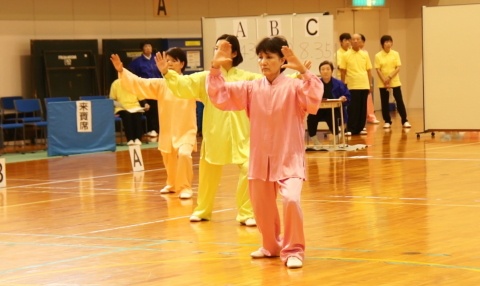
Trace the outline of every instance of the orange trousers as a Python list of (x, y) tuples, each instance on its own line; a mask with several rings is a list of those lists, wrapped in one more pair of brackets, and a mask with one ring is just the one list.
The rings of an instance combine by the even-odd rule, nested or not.
[(172, 147), (172, 152), (170, 153), (161, 152), (166, 170), (167, 174), (166, 188), (167, 188), (176, 192), (183, 192), (192, 193), (191, 184), (192, 186), (193, 175), (192, 158), (193, 146), (189, 144), (184, 144), (177, 148)]

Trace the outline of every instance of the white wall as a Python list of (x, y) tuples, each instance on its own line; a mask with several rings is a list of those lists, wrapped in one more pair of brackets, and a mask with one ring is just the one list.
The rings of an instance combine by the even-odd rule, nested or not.
[[(257, 15), (264, 13), (272, 14), (307, 13), (328, 11), (334, 16), (337, 9), (349, 7), (350, 1), (340, 0), (207, 0), (167, 0), (170, 17), (160, 19), (153, 16), (153, 0), (0, 0), (0, 44), (2, 48), (0, 55), (0, 62), (3, 66), (0, 70), (0, 96), (22, 95), (26, 97), (32, 96), (30, 77), (30, 39), (92, 39), (119, 38), (180, 37), (201, 37), (201, 17), (211, 17)], [(401, 73), (407, 107), (422, 107), (421, 54), (421, 15), (420, 10), (422, 5), (439, 5), (437, 0), (391, 0), (387, 2), (390, 16), (389, 23), (390, 31), (395, 41), (395, 47), (401, 54), (404, 66)]]

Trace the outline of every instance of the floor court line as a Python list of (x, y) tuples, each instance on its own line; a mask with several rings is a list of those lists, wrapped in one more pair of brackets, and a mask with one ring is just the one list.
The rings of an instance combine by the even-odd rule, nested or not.
[[(97, 233), (115, 230), (128, 228), (140, 226), (157, 223), (181, 219), (190, 217), (190, 215), (186, 216), (184, 216), (172, 218), (164, 219), (155, 221), (147, 222), (131, 225), (129, 225), (118, 227), (107, 229), (100, 230), (89, 232), (82, 233), (73, 235), (83, 235), (88, 234)], [(214, 211), (211, 213), (218, 213), (238, 209), (236, 208), (228, 208), (230, 209), (226, 209)]]
[(358, 159), (365, 159), (386, 160), (413, 160), (434, 161), (474, 161), (472, 162), (480, 161), (480, 159), (457, 159), (437, 158), (408, 158), (388, 157), (364, 157), (358, 158), (357, 156), (353, 157), (321, 157), (309, 156), (305, 158), (308, 159)]
[[(0, 271), (0, 274), (4, 274), (22, 270), (26, 270), (34, 268), (40, 267), (67, 262), (76, 261), (74, 260), (84, 259), (111, 254), (130, 250), (134, 250), (138, 248), (152, 246), (162, 244), (166, 242), (156, 242), (158, 243), (153, 243), (139, 246), (133, 247), (124, 248), (111, 251), (104, 252), (88, 255), (66, 259), (50, 262), (34, 265), (32, 265), (15, 269), (8, 270), (4, 271)], [(7, 279), (0, 279), (0, 281), (10, 280), (10, 278), (5, 278)]]
[[(175, 243), (187, 243), (189, 244), (194, 243), (198, 244), (221, 245), (244, 246), (250, 246), (257, 247), (261, 245), (259, 244), (231, 243), (217, 242), (204, 242), (192, 241), (151, 239), (122, 238), (114, 237), (103, 237), (91, 236), (69, 235), (62, 235), (40, 234), (32, 234), (10, 233), (0, 233), (0, 235), (11, 236), (27, 236), (38, 237), (61, 238), (72, 238), (76, 239), (97, 240), (104, 240), (127, 241), (156, 242)], [(315, 250), (337, 251), (354, 252), (375, 252), (374, 250), (358, 249), (331, 248), (321, 247), (306, 247), (306, 249)], [(69, 246), (76, 247), (76, 245), (69, 245), (57, 244), (60, 246)], [(41, 243), (29, 243), (36, 245), (44, 245)], [(89, 247), (84, 245), (79, 245), (79, 247)], [(11, 242), (16, 243), (22, 244), (25, 242)], [(4, 242), (0, 241), (0, 243), (11, 243), (9, 242)], [(52, 244), (44, 244), (47, 245), (54, 245)], [(445, 256), (444, 254), (441, 256)]]
[[(106, 175), (90, 177), (77, 178), (75, 179), (65, 180), (51, 181), (42, 183), (26, 185), (9, 187), (8, 189), (12, 189), (19, 188), (36, 186), (54, 183), (58, 183), (73, 182), (84, 180), (88, 180), (100, 178), (110, 177), (126, 175), (132, 175), (135, 173), (133, 172), (130, 172), (126, 173), (118, 173)], [(160, 169), (154, 169), (142, 171), (145, 172), (143, 173), (150, 172), (165, 170), (165, 168), (158, 168)], [(198, 166), (198, 164), (195, 164), (191, 166)]]
[[(188, 241), (176, 240), (154, 239), (119, 238), (117, 237), (94, 237), (88, 236), (66, 235), (38, 234), (7, 233), (0, 233), (0, 235), (11, 236), (27, 236), (38, 237), (61, 238), (68, 238), (92, 240), (104, 240), (127, 241), (154, 242), (175, 243), (186, 243), (190, 244), (193, 243), (200, 244), (221, 245), (244, 246), (258, 247), (260, 244), (231, 243), (219, 242), (210, 242)], [(318, 250), (333, 251), (354, 252), (375, 253), (378, 251), (363, 249), (352, 249), (338, 248), (316, 247), (309, 246), (305, 248), (308, 250)], [(15, 244), (22, 244), (44, 246), (78, 247), (86, 248), (91, 247), (87, 245), (78, 245), (56, 244), (42, 243), (36, 242), (32, 243), (26, 242), (14, 242), (0, 241), (0, 243), (6, 244), (10, 243)], [(434, 256), (452, 257), (452, 254), (424, 253), (420, 253), (421, 255)], [(123, 247), (90, 246), (93, 248), (111, 248), (118, 249)], [(157, 251), (158, 249), (143, 248), (139, 250), (152, 250)]]
[(465, 205), (445, 204), (429, 204), (427, 203), (423, 204), (419, 203), (391, 202), (375, 202), (355, 201), (348, 201), (328, 200), (302, 200), (302, 202), (317, 202), (338, 203), (351, 203), (372, 204), (382, 204), (403, 205), (411, 205), (426, 206), (430, 206), (451, 207), (474, 207), (476, 208), (480, 207), (480, 204), (476, 205)]
[(65, 198), (63, 198), (48, 200), (40, 201), (28, 203), (18, 204), (14, 205), (0, 206), (0, 209), (16, 207), (31, 205), (35, 204), (50, 203), (50, 202), (66, 200), (75, 198), (79, 198), (83, 197), (92, 196), (96, 194), (85, 194), (83, 195), (77, 195)]
[[(467, 143), (455, 145), (443, 146), (439, 147), (427, 148), (417, 150), (413, 150), (407, 152), (409, 153), (418, 152), (426, 153), (424, 152), (428, 151), (441, 149), (456, 148), (457, 148), (470, 145), (475, 145), (480, 144), (480, 142), (474, 142), (470, 143)], [(444, 142), (438, 142), (439, 144)]]
[[(26, 278), (50, 274), (68, 273), (74, 271), (83, 271), (87, 270), (129, 266), (151, 264), (178, 263), (190, 262), (194, 261), (199, 262), (203, 261), (236, 260), (250, 260), (253, 258), (246, 256), (238, 257), (224, 257), (202, 258), (191, 259), (187, 258), (179, 259), (174, 259), (158, 261), (144, 261), (128, 263), (122, 263), (73, 268), (58, 270), (32, 273), (3, 278), (0, 278), (0, 282), (9, 281), (9, 280)], [(370, 262), (381, 262), (387, 264), (397, 265), (416, 266), (443, 268), (449, 268), (457, 270), (462, 270), (480, 272), (480, 267), (461, 266), (445, 264), (428, 263), (409, 261), (382, 259), (353, 258), (333, 257), (306, 257), (305, 260), (323, 260), (349, 262), (363, 263)], [(84, 256), (58, 261), (24, 267), (0, 272), (0, 274), (8, 273), (56, 264), (94, 257), (103, 255), (135, 249), (135, 247), (125, 249)], [(239, 255), (235, 253), (222, 254), (232, 256), (234, 255)]]
[[(133, 188), (125, 189), (119, 189), (99, 188), (82, 188), (83, 191), (127, 191), (132, 192), (130, 191), (143, 192), (159, 192), (159, 189), (152, 190), (140, 189), (131, 189)], [(71, 192), (61, 192), (55, 191), (57, 192), (47, 191), (36, 191), (15, 190), (10, 192), (32, 193), (39, 193), (60, 194), (71, 194)], [(70, 187), (66, 188), (60, 187), (33, 187), (31, 188), (54, 190), (78, 190), (78, 187)], [(110, 194), (112, 193), (97, 193), (95, 194), (100, 195)], [(190, 189), (194, 190), (198, 188), (199, 187), (193, 187)]]

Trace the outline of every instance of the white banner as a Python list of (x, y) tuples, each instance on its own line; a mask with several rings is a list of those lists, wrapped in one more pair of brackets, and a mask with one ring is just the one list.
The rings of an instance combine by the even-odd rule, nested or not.
[(76, 105), (77, 125), (77, 132), (92, 132), (92, 106), (91, 101), (76, 101)]

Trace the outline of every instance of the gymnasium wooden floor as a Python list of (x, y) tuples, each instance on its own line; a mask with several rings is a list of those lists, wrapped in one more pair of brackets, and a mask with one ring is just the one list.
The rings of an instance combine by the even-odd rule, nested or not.
[[(8, 187), (0, 190), (0, 285), (409, 285), (480, 285), (480, 135), (476, 132), (446, 134), (438, 131), (434, 138), (425, 133), (417, 140), (415, 132), (423, 130), (422, 110), (409, 110), (412, 127), (409, 133), (402, 132), (398, 115), (390, 132), (383, 130), (382, 126), (367, 125), (369, 135), (352, 137), (350, 144), (369, 144), (369, 148), (353, 152), (307, 152), (308, 180), (304, 185), (302, 200), (305, 222), (306, 244), (306, 258), (303, 269), (288, 270), (279, 259), (251, 259), (248, 254), (259, 247), (260, 237), (257, 229), (239, 225), (236, 221), (235, 193), (238, 171), (236, 166), (225, 167), (212, 221), (191, 224), (188, 219), (195, 205), (196, 193), (193, 200), (181, 200), (175, 195), (159, 195), (166, 176), (160, 154), (155, 148), (142, 150), (147, 172), (132, 174), (127, 151), (7, 164)], [(194, 156), (195, 193), (198, 181), (198, 152)]]

